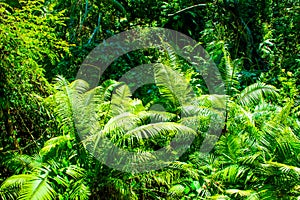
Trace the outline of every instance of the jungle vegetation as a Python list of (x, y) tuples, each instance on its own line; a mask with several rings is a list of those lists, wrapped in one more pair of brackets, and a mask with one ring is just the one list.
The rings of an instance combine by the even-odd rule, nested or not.
[[(300, 199), (300, 43), (300, 0), (191, 0), (176, 0), (170, 1), (150, 0), (0, 0), (0, 199), (44, 200), (49, 199), (230, 199)], [(218, 95), (210, 94), (200, 72), (185, 61), (171, 48), (147, 49), (130, 52), (113, 62), (102, 76), (98, 86), (91, 89), (87, 82), (76, 78), (80, 66), (89, 53), (106, 39), (125, 31), (142, 27), (163, 27), (186, 34), (205, 48), (216, 65), (224, 82), (226, 106), (222, 115), (214, 106)], [(100, 162), (86, 147), (94, 144), (90, 142), (105, 137), (119, 147), (132, 152), (145, 152), (144, 158), (148, 160), (147, 153), (166, 146), (174, 136), (191, 133), (195, 138), (185, 153), (175, 160), (168, 162), (164, 168), (138, 173), (114, 169)], [(125, 74), (139, 65), (160, 62), (165, 65), (156, 65), (154, 70), (155, 84), (146, 85), (133, 93), (128, 85), (118, 81)], [(82, 124), (92, 124), (92, 128), (84, 138), (79, 138), (73, 104), (79, 108), (79, 116), (84, 110), (96, 109), (93, 122), (83, 120)], [(207, 137), (210, 126), (218, 127), (222, 131), (210, 153), (200, 151), (203, 140)], [(175, 95), (183, 91), (195, 93), (194, 97), (184, 105)], [(102, 149), (96, 155), (106, 155), (106, 151)], [(191, 86), (180, 85), (178, 81)], [(188, 127), (195, 126), (196, 131)]]

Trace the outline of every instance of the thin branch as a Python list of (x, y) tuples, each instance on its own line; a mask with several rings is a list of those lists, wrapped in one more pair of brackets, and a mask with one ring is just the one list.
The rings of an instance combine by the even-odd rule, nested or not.
[(173, 16), (185, 11), (198, 7), (203, 7), (207, 5), (208, 4), (196, 4), (198, 5), (194, 5), (183, 9), (176, 12), (172, 14), (168, 14), (169, 18), (171, 16)]
[(26, 125), (23, 119), (18, 110), (16, 110), (17, 113), (20, 118), (22, 123), (31, 137), (33, 141), (36, 145), (38, 148), (39, 146), (36, 141), (34, 137), (29, 129)]

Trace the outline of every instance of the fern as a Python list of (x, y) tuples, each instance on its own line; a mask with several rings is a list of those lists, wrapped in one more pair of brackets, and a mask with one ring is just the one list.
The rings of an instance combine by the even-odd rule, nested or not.
[(265, 83), (258, 82), (249, 86), (242, 91), (237, 97), (236, 102), (241, 105), (244, 106), (248, 106), (256, 103), (263, 99), (263, 97), (270, 96), (277, 96), (276, 88), (274, 86), (263, 84)]
[(111, 115), (114, 116), (121, 114), (125, 112), (129, 112), (130, 110), (129, 111), (131, 100), (131, 93), (129, 88), (127, 85), (123, 85), (116, 89), (116, 93), (112, 95), (111, 104)]
[(46, 171), (44, 175), (33, 177), (31, 177), (29, 181), (25, 182), (21, 189), (19, 199), (23, 199), (25, 200), (29, 199), (36, 200), (43, 200), (54, 199), (56, 195), (56, 193), (55, 191), (49, 183), (48, 178), (48, 172)]
[(73, 138), (69, 135), (62, 135), (64, 136), (60, 136), (52, 138), (45, 142), (44, 146), (40, 151), (40, 155), (43, 156), (50, 152), (53, 149), (59, 147), (57, 146), (62, 146), (68, 142), (74, 139), (75, 138)]
[(47, 178), (49, 173), (47, 169), (44, 169), (44, 174), (39, 175), (31, 174), (26, 174), (16, 175), (12, 176), (5, 181), (1, 186), (1, 190), (5, 190), (9, 188), (16, 188), (14, 187), (20, 188), (18, 195), (20, 199), (50, 199), (54, 199), (54, 198), (56, 194), (54, 190), (49, 183), (48, 179)]
[(193, 97), (194, 98), (192, 89), (184, 78), (177, 72), (176, 72), (169, 67), (164, 65), (156, 65), (154, 66), (155, 76), (155, 81), (157, 86), (158, 86), (160, 93), (165, 100), (167, 100), (170, 105), (172, 110), (176, 110), (177, 106), (183, 105), (190, 101)]
[(182, 185), (178, 184), (179, 185), (175, 185), (170, 188), (169, 192), (170, 192), (173, 197), (174, 193), (175, 195), (179, 196), (183, 195), (183, 193), (185, 189), (186, 188)]

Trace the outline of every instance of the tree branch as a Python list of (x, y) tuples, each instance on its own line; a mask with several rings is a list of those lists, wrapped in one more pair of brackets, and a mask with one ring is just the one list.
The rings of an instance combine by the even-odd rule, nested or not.
[(194, 5), (183, 9), (176, 12), (172, 14), (168, 14), (169, 18), (171, 16), (173, 16), (185, 11), (198, 7), (203, 7), (207, 5), (208, 4), (196, 4), (198, 5)]

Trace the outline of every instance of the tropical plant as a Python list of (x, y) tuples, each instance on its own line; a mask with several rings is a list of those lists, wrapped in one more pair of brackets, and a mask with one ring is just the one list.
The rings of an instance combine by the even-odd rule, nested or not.
[[(299, 0), (274, 1), (244, 0), (200, 1), (176, 0), (172, 1), (120, 0), (101, 1), (97, 0), (0, 0), (0, 169), (0, 199), (299, 199), (300, 154), (299, 45)], [(75, 78), (79, 66), (92, 49), (104, 40), (118, 33), (137, 27), (163, 27), (179, 31), (191, 37), (206, 49), (219, 70), (225, 86), (225, 95), (210, 94), (203, 75), (211, 68), (201, 71), (175, 52), (171, 45), (164, 40), (159, 48), (142, 49), (130, 52), (117, 58), (102, 75), (98, 85), (93, 87), (86, 81)], [(134, 66), (147, 66), (151, 63), (157, 63), (151, 69), (143, 68), (143, 72), (152, 72), (142, 77)], [(196, 47), (188, 46), (182, 49), (186, 53), (194, 51)], [(136, 89), (144, 83), (146, 78), (153, 82)], [(125, 80), (132, 78), (136, 80), (131, 83)], [(54, 85), (49, 83), (54, 79)], [(154, 167), (158, 170), (148, 170)]]
[[(72, 158), (67, 160), (64, 157), (59, 159), (44, 159), (44, 152), (40, 152), (41, 155), (30, 156), (24, 155), (17, 155), (6, 164), (14, 167), (18, 167), (23, 173), (18, 175), (14, 175), (5, 180), (0, 189), (0, 194), (3, 199), (57, 199), (88, 199), (90, 192), (89, 187), (86, 185), (84, 169), (83, 169), (76, 165), (72, 165)], [(54, 141), (48, 141), (48, 145)]]
[(1, 78), (0, 83), (0, 133), (1, 159), (0, 157), (2, 176), (5, 177), (11, 174), (7, 170), (2, 164), (5, 158), (15, 152), (35, 154), (42, 145), (44, 141), (52, 137), (54, 131), (51, 121), (47, 114), (49, 112), (43, 103), (42, 98), (48, 96), (51, 90), (48, 82), (44, 74), (57, 64), (63, 54), (67, 54), (69, 46), (67, 42), (61, 39), (55, 35), (55, 31), (58, 26), (63, 26), (62, 19), (62, 14), (59, 12), (50, 13), (44, 10), (52, 9), (43, 5), (42, 1), (28, 1), (30, 2), (19, 1), (21, 6), (12, 7), (2, 2), (0, 4), (0, 14), (1, 18), (0, 27), (0, 74)]

